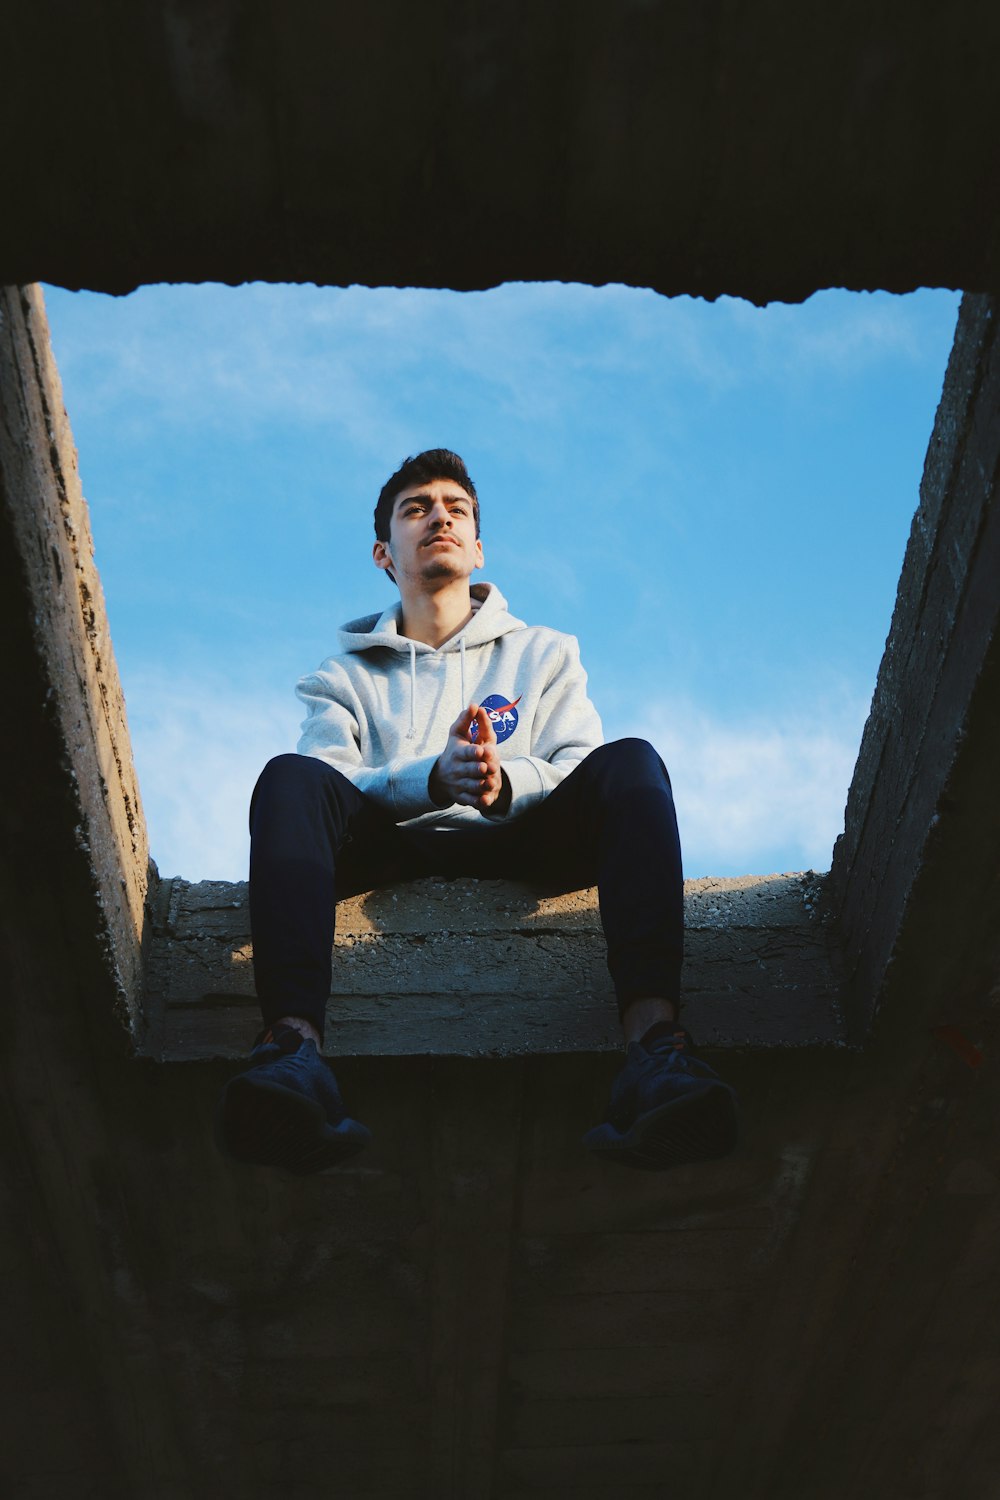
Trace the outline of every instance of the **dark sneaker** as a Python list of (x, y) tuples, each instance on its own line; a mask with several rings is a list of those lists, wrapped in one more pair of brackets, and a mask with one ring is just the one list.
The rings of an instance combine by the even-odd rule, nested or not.
[(584, 1146), (612, 1162), (641, 1169), (660, 1170), (725, 1156), (735, 1148), (738, 1133), (736, 1093), (707, 1064), (691, 1054), (691, 1038), (682, 1030), (652, 1042), (647, 1049), (639, 1041), (629, 1044), (625, 1066), (615, 1080), (605, 1121), (584, 1135)]
[(302, 1037), (294, 1028), (279, 1025), (261, 1035), (250, 1055), (250, 1069), (228, 1083), (220, 1099), (216, 1119), (216, 1136), (223, 1151), (239, 1162), (278, 1167), (296, 1175), (308, 1175), (333, 1168), (361, 1150), (372, 1139), (369, 1129), (348, 1117), (332, 1071), (321, 1058), (313, 1041)]

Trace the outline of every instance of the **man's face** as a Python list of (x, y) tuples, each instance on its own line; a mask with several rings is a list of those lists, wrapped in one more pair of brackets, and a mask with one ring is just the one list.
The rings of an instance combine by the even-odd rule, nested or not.
[(419, 587), (470, 576), (475, 569), (483, 566), (482, 543), (477, 537), (473, 502), (464, 489), (454, 481), (442, 479), (404, 489), (395, 499), (390, 524), (389, 543), (377, 541), (372, 551), (377, 567), (390, 570), (401, 588), (406, 584)]

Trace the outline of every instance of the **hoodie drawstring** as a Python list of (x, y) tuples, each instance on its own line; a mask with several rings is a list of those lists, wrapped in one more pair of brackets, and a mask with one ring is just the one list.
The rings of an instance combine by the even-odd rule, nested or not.
[(416, 657), (415, 644), (411, 639), (409, 643), (410, 663), (410, 721), (406, 738), (410, 740), (414, 739), (416, 734), (415, 719), (416, 673)]
[[(415, 644), (413, 640), (409, 640), (410, 670), (410, 715), (409, 726), (406, 737), (409, 741), (416, 737), (415, 709), (416, 691), (416, 655)], [(466, 689), (466, 675), (465, 671), (466, 649), (464, 634), (459, 640), (460, 654), (460, 684), (462, 699), (459, 712), (463, 712), (468, 705), (465, 697)]]

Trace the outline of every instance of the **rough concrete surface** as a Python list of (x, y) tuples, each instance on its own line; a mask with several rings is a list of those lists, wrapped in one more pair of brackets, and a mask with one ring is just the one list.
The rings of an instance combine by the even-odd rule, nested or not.
[[(439, 1497), (652, 1500), (677, 1487), (700, 1500), (736, 1493), (757, 1500), (989, 1496), (996, 1458), (994, 1339), (1000, 1301), (994, 1267), (1000, 1208), (995, 1142), (997, 1095), (947, 1048), (927, 1043), (918, 1069), (892, 1067), (891, 1057), (832, 1050), (727, 1053), (724, 1069), (743, 1099), (744, 1142), (731, 1160), (665, 1175), (615, 1173), (581, 1151), (580, 1134), (602, 1114), (616, 1057), (345, 1058), (337, 1075), (353, 1109), (374, 1129), (374, 1147), (340, 1172), (302, 1183), (224, 1163), (211, 1149), (212, 1110), (229, 1065), (143, 1063), (98, 1132), (63, 1138), (63, 1153), (102, 1162), (94, 1207), (102, 1258), (88, 1265), (81, 1222), (50, 1226), (37, 1203), (6, 1224), (6, 1240), (39, 1246), (31, 1279), (35, 1338), (67, 1316), (59, 1289), (88, 1300), (88, 1338), (52, 1372), (66, 1389), (90, 1393), (106, 1434), (82, 1471), (59, 1473), (50, 1450), (8, 1427), (1, 1465), (13, 1495), (154, 1497), (376, 1495), (386, 1500)], [(57, 1438), (85, 1454), (85, 1428)], [(4, 1417), (31, 1406), (17, 1389)]]
[(835, 850), (831, 886), (844, 946), (847, 1014), (854, 1036), (863, 1036), (891, 989), (908, 1014), (934, 1014), (945, 1023), (973, 1014), (997, 970), (1000, 899), (997, 852), (1000, 842), (1000, 801), (996, 789), (1000, 719), (1000, 512), (996, 491), (1000, 460), (1000, 357), (995, 298), (966, 297), (929, 449), (886, 648), (847, 804), (845, 833)]
[[(427, 879), (339, 903), (327, 1040), (331, 1055), (493, 1054), (613, 1051), (622, 1046), (595, 890), (549, 896), (524, 885), (495, 880)], [(842, 1040), (830, 928), (821, 879), (809, 874), (690, 881), (686, 886), (685, 1021), (706, 1046), (794, 1046), (836, 1044)], [(246, 885), (173, 880), (161, 886), (148, 956), (146, 1009), (150, 1027), (141, 1049), (160, 1060), (242, 1056), (259, 1021), (253, 986)]]
[[(622, 281), (673, 293), (797, 301), (824, 286), (910, 290), (923, 284), (988, 290), (1000, 284), (1000, 204), (995, 189), (1000, 104), (993, 67), (1000, 48), (1000, 11), (992, 0), (955, 0), (947, 9), (900, 0), (840, 0), (835, 7), (783, 0), (743, 7), (721, 0), (547, 0), (544, 5), (385, 0), (354, 8), (316, 0), (216, 0), (202, 6), (175, 0), (37, 0), (5, 8), (3, 122), (5, 203), (19, 214), (19, 233), (0, 244), (0, 282), (46, 281), (123, 292), (142, 282), (271, 280), (477, 288), (512, 280)], [(399, 233), (402, 224), (443, 218), (449, 232)]]
[(149, 864), (148, 843), (118, 676), (72, 436), (64, 407), (40, 288), (0, 290), (0, 525), (3, 537), (2, 588), (11, 606), (21, 608), (16, 627), (12, 620), (5, 639), (15, 647), (6, 680), (5, 742), (17, 795), (3, 799), (7, 851), (21, 878), (51, 880), (52, 920), (59, 920), (60, 821), (72, 808), (72, 840), (81, 883), (91, 891), (76, 912), (107, 951), (119, 1001), (134, 1022), (141, 992), (141, 943)]

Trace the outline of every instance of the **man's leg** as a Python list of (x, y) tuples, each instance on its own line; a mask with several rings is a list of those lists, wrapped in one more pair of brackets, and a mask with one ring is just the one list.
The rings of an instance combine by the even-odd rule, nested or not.
[(598, 890), (601, 916), (608, 947), (608, 965), (614, 984), (626, 1042), (638, 1041), (654, 1027), (675, 1025), (680, 1007), (680, 980), (683, 957), (683, 876), (680, 844), (670, 779), (660, 757), (646, 741), (628, 738), (600, 747), (541, 805), (543, 837), (554, 858), (562, 847), (581, 871), (589, 861)]
[(507, 827), (484, 831), (481, 841), (492, 873), (550, 880), (572, 888), (595, 883), (627, 1049), (626, 1064), (615, 1083), (606, 1121), (584, 1139), (590, 1148), (621, 1164), (659, 1169), (728, 1154), (736, 1140), (736, 1094), (707, 1065), (692, 1055), (689, 1036), (678, 1028), (683, 937), (683, 881), (679, 838), (669, 776), (657, 752), (644, 741), (629, 738), (597, 748), (537, 807)]
[(332, 1072), (319, 1056), (330, 984), (336, 900), (352, 890), (368, 888), (396, 875), (401, 855), (397, 827), (339, 773), (316, 758), (285, 754), (268, 763), (258, 782), (251, 805), (251, 861), (250, 906), (256, 983), (265, 1027), (253, 1049), (250, 1070), (229, 1083), (220, 1103), (217, 1132), (224, 1149), (238, 1160), (278, 1166), (301, 1175), (327, 1169), (359, 1151), (371, 1137), (366, 1128), (348, 1116)]
[(250, 911), (256, 988), (265, 1026), (299, 1023), (318, 1045), (323, 1039), (326, 1004), (331, 990), (331, 957), (334, 938), (336, 902), (345, 896), (401, 877), (405, 848), (395, 823), (334, 768), (314, 757), (287, 753), (270, 761), (260, 776), (251, 801)]
[(498, 827), (443, 834), (456, 842), (450, 862), (464, 873), (489, 873), (514, 879), (534, 879), (571, 889), (597, 885), (610, 971), (627, 1040), (636, 1040), (653, 1025), (677, 1021), (683, 953), (683, 879), (679, 838), (669, 776), (657, 753), (647, 742), (630, 738), (598, 747), (555, 789), (525, 814)]

